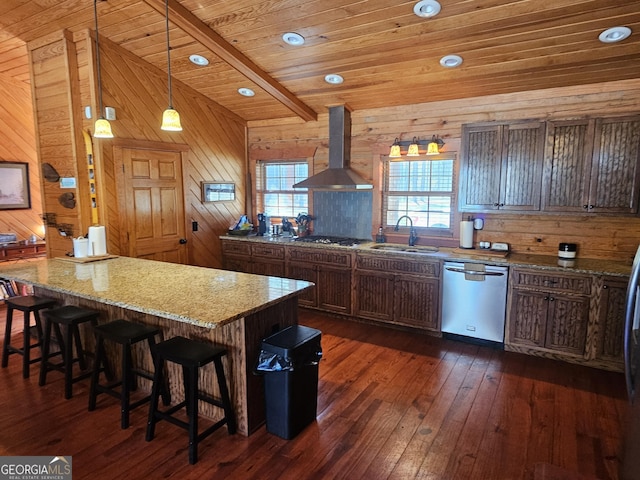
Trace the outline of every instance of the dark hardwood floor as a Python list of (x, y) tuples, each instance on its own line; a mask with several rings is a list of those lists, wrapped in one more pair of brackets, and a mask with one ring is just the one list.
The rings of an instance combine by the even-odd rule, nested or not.
[[(22, 379), (19, 356), (11, 356), (8, 368), (0, 370), (0, 455), (72, 455), (74, 479), (297, 479), (512, 479), (616, 479), (620, 457), (626, 398), (622, 375), (467, 344), (336, 319), (313, 312), (301, 311), (300, 323), (321, 330), (324, 355), (320, 368), (317, 420), (290, 442), (268, 433), (264, 427), (250, 437), (229, 436), (223, 427), (200, 444), (198, 464), (188, 465), (186, 432), (164, 421), (158, 425), (154, 441), (145, 442), (146, 406), (133, 411), (129, 430), (119, 429), (119, 407), (115, 399), (102, 395), (95, 412), (87, 412), (88, 379), (75, 385), (73, 399), (63, 399), (62, 374), (51, 373), (46, 386), (38, 387), (37, 365), (32, 366), (30, 379)], [(19, 343), (22, 318), (17, 313), (12, 337)], [(3, 333), (5, 307), (0, 310)]]

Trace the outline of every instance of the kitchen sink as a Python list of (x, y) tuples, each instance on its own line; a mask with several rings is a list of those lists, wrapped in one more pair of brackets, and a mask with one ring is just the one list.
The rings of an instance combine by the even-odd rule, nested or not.
[(410, 246), (398, 244), (376, 244), (367, 248), (374, 250), (397, 252), (420, 254), (431, 254), (439, 252), (439, 247), (425, 246)]

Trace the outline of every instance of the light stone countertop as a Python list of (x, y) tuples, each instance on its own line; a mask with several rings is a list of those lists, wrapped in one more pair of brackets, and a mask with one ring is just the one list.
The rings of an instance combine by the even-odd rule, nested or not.
[(281, 236), (277, 237), (267, 236), (262, 237), (251, 235), (246, 237), (225, 235), (219, 238), (226, 240), (231, 240), (288, 245), (295, 245), (296, 247), (334, 249), (346, 250), (363, 253), (419, 259), (479, 263), (529, 268), (554, 272), (596, 275), (606, 275), (628, 277), (631, 271), (632, 259), (626, 260), (611, 260), (583, 258), (579, 256), (573, 261), (560, 260), (557, 256), (516, 253), (511, 253), (505, 257), (494, 255), (480, 249), (463, 250), (449, 247), (440, 247), (436, 253), (423, 253), (376, 250), (380, 245), (392, 246), (397, 244), (377, 244), (373, 242), (369, 242), (354, 246), (344, 246), (298, 242), (291, 237)]
[(64, 259), (42, 259), (10, 265), (0, 264), (0, 277), (14, 280), (62, 293), (70, 294), (82, 298), (207, 328), (214, 328), (264, 309), (296, 295), (313, 286), (310, 282), (170, 263), (126, 257), (116, 257), (87, 263), (77, 263)]

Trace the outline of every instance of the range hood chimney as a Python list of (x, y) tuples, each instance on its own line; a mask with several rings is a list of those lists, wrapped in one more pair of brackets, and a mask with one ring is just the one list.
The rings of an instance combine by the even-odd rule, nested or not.
[(350, 158), (351, 128), (351, 121), (350, 112), (344, 105), (329, 107), (329, 168), (298, 183), (293, 185), (294, 188), (318, 188), (341, 189), (373, 189), (371, 184), (349, 168)]

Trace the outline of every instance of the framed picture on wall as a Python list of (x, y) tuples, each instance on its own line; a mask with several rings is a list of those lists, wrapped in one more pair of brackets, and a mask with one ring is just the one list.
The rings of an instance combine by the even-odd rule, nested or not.
[(0, 210), (23, 209), (27, 209), (31, 208), (30, 199), (29, 180), (28, 163), (0, 161)]
[(231, 182), (202, 182), (202, 202), (234, 201), (235, 199), (235, 184)]

